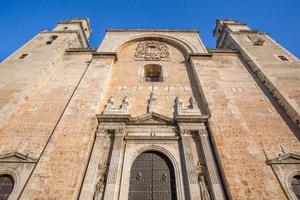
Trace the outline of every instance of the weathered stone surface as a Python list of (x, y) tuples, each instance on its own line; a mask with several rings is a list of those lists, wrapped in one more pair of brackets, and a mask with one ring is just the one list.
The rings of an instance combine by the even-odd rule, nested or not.
[[(218, 39), (218, 49), (207, 51), (195, 30), (108, 30), (98, 49), (89, 49), (87, 39), (90, 35), (89, 21), (85, 18), (61, 22), (51, 31), (43, 31), (6, 59), (0, 65), (0, 174), (12, 174), (17, 186), (13, 192), (14, 198), (20, 194), (19, 199), (95, 199), (128, 199), (131, 167), (135, 159), (142, 153), (148, 151), (157, 151), (165, 155), (173, 166), (177, 199), (183, 200), (205, 198), (218, 199), (286, 199), (293, 196), (290, 181), (292, 175), (297, 175), (299, 168), (298, 160), (300, 151), (298, 119), (299, 111), (299, 60), (263, 33), (251, 30), (246, 25), (230, 20), (218, 21), (215, 34)], [(284, 160), (280, 165), (275, 162), (289, 154), (297, 161)], [(284, 63), (277, 55), (283, 55), (290, 60)], [(226, 30), (222, 30), (224, 23), (229, 23)], [(145, 65), (151, 67), (145, 74)], [(23, 54), (29, 54), (22, 59), (18, 58)]]

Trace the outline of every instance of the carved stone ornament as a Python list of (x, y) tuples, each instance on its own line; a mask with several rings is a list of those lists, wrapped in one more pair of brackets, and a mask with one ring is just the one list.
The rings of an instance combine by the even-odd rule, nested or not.
[(127, 96), (125, 97), (124, 98), (121, 105), (118, 107), (114, 107), (114, 98), (115, 97), (111, 96), (108, 101), (105, 107), (103, 114), (128, 114), (128, 111), (129, 101)]
[(181, 134), (185, 136), (191, 135), (190, 134), (190, 130), (185, 129), (183, 130), (182, 130)]
[(97, 132), (97, 135), (103, 136), (108, 135), (107, 129), (103, 128), (99, 128)]
[(163, 60), (168, 60), (170, 56), (169, 50), (168, 46), (164, 43), (157, 41), (151, 40), (149, 41), (143, 41), (138, 44), (135, 50), (134, 57), (138, 59), (149, 60), (149, 61), (156, 60), (156, 61)]
[(195, 101), (194, 97), (192, 97), (189, 99), (189, 103), (191, 103), (186, 107), (188, 108), (184, 108), (183, 104), (180, 100), (179, 97), (176, 97), (175, 100), (175, 104), (176, 110), (178, 115), (201, 115), (201, 111), (199, 107), (198, 106), (197, 102)]
[(200, 131), (199, 129), (199, 133), (200, 137), (208, 137), (208, 133), (206, 129), (201, 129)]

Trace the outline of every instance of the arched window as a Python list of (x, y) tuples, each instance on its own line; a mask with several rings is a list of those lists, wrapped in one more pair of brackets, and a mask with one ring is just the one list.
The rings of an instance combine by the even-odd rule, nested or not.
[(12, 178), (13, 177), (7, 174), (3, 174), (5, 175), (0, 175), (0, 200), (7, 200), (9, 197), (13, 189), (14, 185), (14, 179)]
[(298, 199), (300, 200), (300, 175), (297, 175), (293, 177), (291, 183), (291, 184), (293, 191)]
[(138, 156), (133, 163), (130, 174), (129, 195), (129, 200), (149, 200), (147, 199), (175, 200), (177, 199), (176, 190), (176, 183), (174, 169), (172, 164), (170, 160), (166, 156), (159, 152), (155, 151), (147, 151)]
[(155, 64), (148, 64), (144, 66), (144, 73), (145, 81), (148, 82), (162, 82), (163, 80), (162, 72), (162, 68), (161, 65)]

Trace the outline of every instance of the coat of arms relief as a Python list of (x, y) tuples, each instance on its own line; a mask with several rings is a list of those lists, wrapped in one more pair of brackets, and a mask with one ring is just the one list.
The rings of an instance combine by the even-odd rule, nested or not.
[(145, 41), (139, 42), (135, 50), (134, 56), (136, 59), (150, 61), (156, 60), (155, 61), (165, 60), (169, 60), (170, 55), (169, 51), (169, 47), (164, 43), (158, 41), (150, 40), (149, 41)]

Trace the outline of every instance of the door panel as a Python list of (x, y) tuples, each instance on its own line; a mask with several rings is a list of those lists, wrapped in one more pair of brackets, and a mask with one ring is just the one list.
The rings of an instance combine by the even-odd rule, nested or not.
[(158, 152), (153, 151), (149, 151), (143, 153), (137, 157), (132, 166), (131, 170), (130, 179), (129, 196), (129, 200), (176, 200), (176, 190), (174, 170), (172, 164), (168, 158), (164, 155)]

